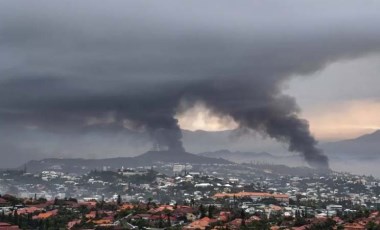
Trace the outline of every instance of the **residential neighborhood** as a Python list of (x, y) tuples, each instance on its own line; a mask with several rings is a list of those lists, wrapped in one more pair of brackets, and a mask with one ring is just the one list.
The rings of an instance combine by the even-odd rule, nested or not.
[(0, 230), (304, 230), (380, 230), (380, 0), (233, 0), (184, 1), (174, 0), (0, 0)]
[[(115, 171), (94, 170), (82, 175), (76, 175), (53, 170), (36, 173), (29, 173), (24, 170), (5, 170), (0, 173), (1, 194), (0, 203), (0, 229), (185, 229), (189, 230), (204, 229), (366, 229), (375, 229), (380, 226), (380, 182), (372, 177), (333, 172), (325, 175), (294, 176), (270, 173), (272, 165), (201, 165), (189, 165), (167, 164), (141, 168), (121, 168)], [(252, 175), (241, 172), (249, 167), (257, 169), (249, 171)]]

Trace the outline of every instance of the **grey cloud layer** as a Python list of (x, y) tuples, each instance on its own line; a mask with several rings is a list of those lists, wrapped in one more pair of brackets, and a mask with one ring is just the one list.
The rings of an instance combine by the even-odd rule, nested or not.
[(189, 105), (201, 100), (216, 113), (233, 117), (242, 128), (258, 130), (280, 141), (288, 143), (290, 150), (302, 153), (309, 164), (315, 167), (328, 167), (327, 158), (315, 147), (317, 142), (309, 133), (307, 121), (297, 118), (298, 109), (294, 99), (282, 94), (282, 84), (295, 74), (307, 74), (317, 71), (336, 60), (353, 58), (373, 52), (378, 52), (380, 47), (379, 4), (374, 2), (346, 1), (308, 3), (304, 1), (294, 1), (287, 3), (280, 1), (234, 1), (187, 2), (169, 1), (161, 2), (139, 1), (80, 1), (53, 2), (49, 1), (3, 1), (0, 10), (0, 60), (5, 60), (0, 63), (0, 125), (20, 130), (27, 126), (35, 126), (50, 133), (65, 132), (88, 132), (90, 119), (102, 121), (111, 113), (111, 122), (96, 122), (97, 129), (124, 130), (127, 122), (133, 129), (145, 129), (156, 142), (159, 148), (168, 148), (182, 150), (181, 133), (174, 117), (181, 102), (186, 101)]

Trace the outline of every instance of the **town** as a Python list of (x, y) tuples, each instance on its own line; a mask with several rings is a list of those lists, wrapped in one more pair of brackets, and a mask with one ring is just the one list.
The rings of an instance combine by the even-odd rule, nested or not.
[(42, 0), (0, 0), (0, 230), (90, 230), (136, 229), (180, 230), (380, 230), (380, 12), (380, 0), (365, 1), (359, 0), (330, 1), (238, 0), (181, 1), (69, 0), (62, 1)]
[[(330, 172), (323, 175), (312, 170), (291, 168), (279, 165), (261, 164), (188, 164), (162, 163), (144, 167), (129, 168), (92, 170), (84, 174), (66, 173), (54, 170), (31, 173), (26, 170), (5, 170), (0, 173), (0, 229), (185, 229), (189, 230), (204, 229), (369, 229), (378, 229), (380, 225), (380, 181), (372, 176), (360, 176), (347, 173)], [(288, 171), (278, 169), (285, 167)]]

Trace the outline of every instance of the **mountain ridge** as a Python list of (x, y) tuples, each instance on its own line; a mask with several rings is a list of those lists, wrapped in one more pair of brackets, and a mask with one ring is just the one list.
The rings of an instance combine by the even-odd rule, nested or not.
[(231, 164), (232, 162), (224, 159), (207, 157), (185, 152), (163, 151), (150, 151), (134, 157), (121, 157), (98, 159), (72, 158), (48, 158), (40, 160), (33, 160), (26, 163), (25, 166), (29, 172), (36, 172), (46, 170), (52, 170), (83, 173), (93, 170), (102, 170), (104, 166), (108, 169), (119, 169), (123, 167), (129, 167), (150, 166), (157, 162), (172, 163), (181, 163), (204, 164)]
[(325, 152), (325, 153), (331, 157), (338, 158), (364, 159), (373, 159), (380, 158), (380, 130), (373, 131), (374, 132), (360, 136), (356, 138), (326, 143), (322, 144), (321, 147)]

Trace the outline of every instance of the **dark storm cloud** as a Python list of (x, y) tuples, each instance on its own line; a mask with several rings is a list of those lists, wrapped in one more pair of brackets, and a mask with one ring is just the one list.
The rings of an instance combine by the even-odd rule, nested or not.
[(284, 2), (280, 1), (234, 1), (186, 2), (112, 1), (107, 3), (100, 1), (3, 1), (0, 10), (0, 59), (4, 60), (0, 65), (0, 122), (9, 126), (25, 127), (34, 126), (52, 133), (65, 131), (80, 133), (92, 126), (110, 130), (127, 128), (148, 131), (158, 147), (182, 150), (181, 133), (175, 115), (181, 102), (187, 101), (189, 105), (201, 100), (217, 114), (231, 116), (242, 128), (258, 130), (278, 140), (289, 144), (289, 150), (302, 153), (308, 164), (317, 167), (328, 167), (327, 159), (316, 146), (317, 142), (310, 134), (308, 123), (297, 116), (298, 109), (294, 99), (282, 94), (282, 84), (295, 74), (308, 74), (319, 70), (336, 60), (353, 58), (372, 52), (378, 52), (380, 47), (379, 4), (374, 2), (346, 1), (307, 3), (303, 1)]

